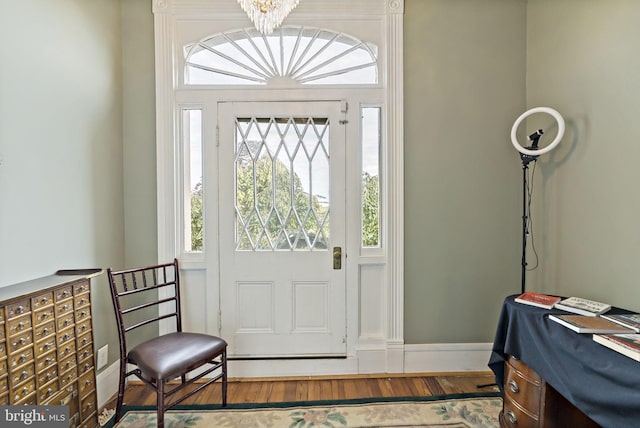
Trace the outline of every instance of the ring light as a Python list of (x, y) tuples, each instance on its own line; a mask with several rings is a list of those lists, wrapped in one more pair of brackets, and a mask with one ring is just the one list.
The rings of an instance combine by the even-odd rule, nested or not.
[[(565, 123), (563, 118), (558, 111), (548, 107), (536, 107), (538, 108), (533, 108), (525, 112), (517, 118), (513, 125), (511, 132), (511, 139), (514, 146), (521, 154), (532, 156), (538, 156), (554, 149), (558, 145), (564, 134), (565, 128)], [(516, 137), (517, 130), (522, 121), (528, 117), (537, 113), (546, 113), (554, 117), (558, 125), (558, 131), (556, 137), (550, 144), (543, 148), (535, 150), (531, 150), (526, 148), (517, 141), (517, 135)]]

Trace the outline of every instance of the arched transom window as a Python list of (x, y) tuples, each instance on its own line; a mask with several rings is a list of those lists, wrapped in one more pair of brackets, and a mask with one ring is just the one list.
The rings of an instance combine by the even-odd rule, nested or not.
[(252, 28), (241, 29), (216, 34), (186, 47), (185, 85), (263, 85), (279, 82), (289, 84), (378, 84), (377, 47), (345, 34), (324, 29), (300, 26), (284, 26), (269, 35), (264, 35)]

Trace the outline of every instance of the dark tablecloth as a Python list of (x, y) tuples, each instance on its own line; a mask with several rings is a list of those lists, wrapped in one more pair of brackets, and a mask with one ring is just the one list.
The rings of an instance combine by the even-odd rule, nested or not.
[[(496, 376), (496, 381), (502, 390), (504, 382), (504, 362), (509, 354), (521, 360), (534, 370), (550, 385), (575, 406), (596, 422), (606, 428), (612, 427), (621, 428), (640, 427), (640, 363), (594, 342), (591, 334), (579, 334), (549, 319), (546, 315), (552, 313), (562, 314), (567, 312), (555, 309), (548, 310), (518, 303), (513, 300), (517, 295), (505, 298), (500, 316), (489, 364), (490, 368)], [(628, 311), (618, 308), (612, 308), (610, 313), (623, 313)]]

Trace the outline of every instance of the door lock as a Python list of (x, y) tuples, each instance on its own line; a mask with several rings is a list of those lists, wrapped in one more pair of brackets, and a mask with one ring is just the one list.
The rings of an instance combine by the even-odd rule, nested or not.
[(333, 247), (333, 269), (335, 270), (339, 270), (341, 269), (342, 251), (341, 247)]

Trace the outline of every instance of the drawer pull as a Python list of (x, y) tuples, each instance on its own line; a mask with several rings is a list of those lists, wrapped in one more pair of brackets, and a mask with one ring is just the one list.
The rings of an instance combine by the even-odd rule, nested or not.
[(17, 307), (15, 311), (17, 314), (21, 314), (24, 310), (24, 307), (21, 305)]
[(508, 383), (509, 388), (510, 388), (513, 393), (519, 393), (519, 388), (517, 384), (514, 380), (510, 380)]
[(19, 322), (17, 326), (19, 330), (20, 330), (24, 329), (25, 325), (23, 322)]
[(517, 425), (517, 418), (514, 412), (510, 410), (506, 412), (507, 418), (512, 425)]

